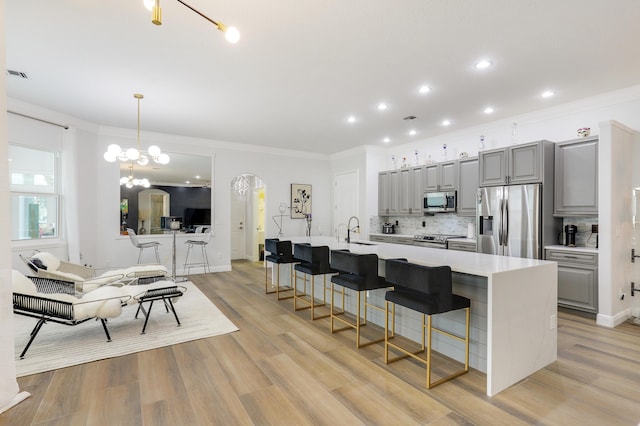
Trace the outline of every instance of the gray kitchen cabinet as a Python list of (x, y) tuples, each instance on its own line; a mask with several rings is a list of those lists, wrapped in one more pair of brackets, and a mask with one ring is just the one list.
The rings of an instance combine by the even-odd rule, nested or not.
[(547, 260), (556, 261), (558, 264), (558, 305), (560, 306), (597, 314), (598, 302), (598, 257), (596, 253), (589, 253), (572, 250), (552, 249), (545, 249), (545, 255)]
[(369, 235), (369, 241), (374, 242), (379, 242), (409, 245), (413, 245), (413, 237), (407, 236), (397, 236), (389, 234), (385, 235)]
[(422, 215), (422, 201), (423, 197), (422, 174), (423, 167), (411, 167), (382, 172), (378, 172), (378, 215), (382, 216), (399, 215)]
[(383, 216), (388, 216), (390, 213), (390, 191), (391, 193), (390, 183), (391, 177), (390, 172), (378, 172), (378, 215)]
[(459, 160), (458, 164), (458, 173), (457, 212), (457, 216), (476, 216), (477, 200), (477, 191), (479, 184), (479, 161), (477, 157), (476, 157)]
[(410, 171), (409, 184), (410, 184), (408, 205), (409, 209), (408, 214), (422, 216), (423, 214), (423, 196), (424, 192), (423, 179), (424, 166), (411, 167)]
[(457, 189), (458, 167), (458, 160), (453, 160), (427, 165), (424, 169), (424, 177), (423, 181), (424, 187), (424, 191), (434, 192), (439, 191), (452, 191)]
[(480, 181), (479, 186), (511, 185), (519, 184), (542, 183), (545, 179), (545, 163), (553, 163), (553, 143), (548, 141), (540, 141), (516, 145), (510, 147), (484, 151), (479, 153), (479, 169)]
[(555, 146), (555, 168), (554, 215), (561, 216), (598, 216), (598, 137), (577, 139), (558, 143)]
[(447, 247), (449, 250), (453, 250), (473, 252), (477, 252), (476, 241), (474, 240), (470, 241), (454, 240), (449, 240), (447, 243)]

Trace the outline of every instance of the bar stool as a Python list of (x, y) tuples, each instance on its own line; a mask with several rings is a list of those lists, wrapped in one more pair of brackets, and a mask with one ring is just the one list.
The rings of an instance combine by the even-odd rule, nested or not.
[(139, 249), (138, 265), (141, 261), (144, 248), (155, 248), (156, 263), (160, 264), (160, 260), (159, 256), (158, 247), (160, 243), (156, 241), (152, 241), (143, 243), (140, 243), (134, 230), (130, 228), (127, 228), (128, 234), (132, 243), (135, 247)]
[[(452, 273), (449, 266), (428, 267), (397, 260), (387, 260), (386, 265), (386, 280), (394, 285), (394, 289), (385, 294), (385, 365), (409, 356), (425, 364), (426, 368), (426, 387), (430, 388), (466, 373), (469, 369), (469, 343), (470, 299), (452, 293)], [(431, 382), (431, 372), (432, 330), (465, 344), (465, 354), (464, 369), (457, 371), (434, 382)], [(389, 306), (392, 306), (392, 334), (395, 333), (395, 304), (397, 304), (422, 313), (422, 351), (413, 352), (394, 343), (389, 333)], [(464, 308), (466, 316), (466, 332), (464, 338), (450, 332), (432, 326), (432, 316)], [(395, 349), (405, 355), (389, 361), (389, 347)], [(425, 351), (426, 346), (426, 359), (417, 355)], [(427, 336), (427, 341), (425, 346), (425, 329)]]
[[(269, 252), (269, 254), (265, 256), (265, 294), (271, 294), (276, 293), (277, 300), (283, 300), (293, 298), (293, 294), (286, 295), (281, 297), (280, 293), (294, 290), (293, 281), (293, 265), (290, 269), (290, 287), (282, 287), (280, 284), (280, 264), (292, 264), (296, 262), (292, 253), (292, 242), (287, 240), (282, 241), (276, 238), (272, 239), (265, 239), (265, 251)], [(275, 290), (269, 290), (268, 273), (268, 261), (277, 266), (276, 270), (277, 280), (275, 284)], [(272, 287), (274, 287), (274, 283), (272, 282)]]
[[(360, 338), (360, 327), (367, 325), (367, 307), (373, 308), (385, 313), (385, 308), (368, 302), (368, 291), (392, 286), (382, 277), (378, 276), (378, 256), (374, 254), (359, 254), (334, 249), (331, 253), (331, 268), (339, 272), (331, 277), (331, 316), (330, 327), (331, 333), (352, 329), (356, 329), (356, 344), (357, 348), (384, 341), (384, 336), (376, 340), (372, 340), (362, 344)], [(344, 292), (345, 288), (355, 291), (357, 296), (355, 321), (351, 321), (345, 317), (344, 298)], [(342, 310), (338, 311), (334, 309), (335, 285), (342, 286)], [(334, 321), (341, 322), (345, 327), (334, 329)], [(362, 309), (362, 296), (364, 296), (364, 313)]]
[[(202, 266), (206, 273), (210, 273), (210, 267), (206, 250), (206, 247), (210, 241), (211, 237), (210, 228), (203, 231), (205, 237), (201, 240), (192, 240), (190, 239), (184, 242), (188, 246), (184, 264), (183, 269), (188, 276), (191, 267), (197, 267)], [(201, 261), (190, 262), (191, 251), (195, 246), (199, 246), (201, 249)]]
[[(336, 272), (330, 268), (329, 257), (330, 251), (328, 246), (314, 246), (304, 243), (299, 243), (294, 245), (294, 258), (301, 262), (294, 265), (294, 310), (310, 309), (311, 317), (312, 320), (329, 317), (330, 313), (319, 316), (315, 316), (315, 307), (326, 306), (326, 293), (327, 289), (326, 275)], [(323, 275), (323, 299), (321, 304), (316, 304), (315, 299), (315, 276)], [(297, 290), (298, 272), (302, 272), (304, 281), (304, 290), (301, 294)], [(306, 292), (307, 274), (311, 277), (310, 282), (311, 288), (309, 300), (306, 299)], [(309, 304), (306, 306), (298, 307), (298, 300)]]

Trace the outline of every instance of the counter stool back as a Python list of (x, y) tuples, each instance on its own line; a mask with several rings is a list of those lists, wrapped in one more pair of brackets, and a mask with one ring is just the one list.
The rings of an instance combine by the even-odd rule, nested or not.
[[(281, 300), (293, 298), (293, 294), (288, 292), (294, 290), (293, 281), (293, 266), (290, 267), (290, 271), (289, 286), (282, 286), (280, 280), (280, 264), (286, 264), (293, 265), (296, 261), (293, 256), (292, 249), (292, 245), (291, 241), (285, 240), (279, 240), (277, 237), (272, 239), (265, 239), (265, 251), (270, 253), (265, 256), (265, 294), (271, 294), (276, 293), (277, 300)], [(269, 289), (268, 270), (268, 264), (270, 261), (275, 267), (277, 280), (272, 280), (271, 289)]]
[[(384, 307), (369, 303), (368, 292), (375, 289), (387, 288), (391, 286), (384, 278), (378, 275), (378, 256), (374, 254), (359, 254), (335, 249), (331, 254), (331, 268), (339, 272), (331, 277), (331, 314), (330, 327), (331, 333), (352, 329), (356, 329), (356, 344), (357, 348), (384, 341), (384, 337), (362, 343), (360, 329), (367, 324), (367, 308), (372, 308), (384, 312)], [(354, 291), (357, 297), (356, 302), (355, 320), (351, 321), (345, 314), (345, 301), (344, 294), (345, 288)], [(335, 309), (335, 285), (342, 286), (342, 310)], [(335, 320), (342, 323), (344, 327), (335, 329), (334, 324)], [(361, 308), (364, 304), (364, 312)]]
[[(326, 306), (326, 295), (327, 289), (326, 275), (335, 273), (330, 266), (330, 250), (328, 246), (313, 246), (303, 243), (294, 244), (294, 257), (301, 262), (294, 265), (294, 310), (310, 309), (311, 317), (312, 320), (329, 317), (329, 313), (318, 316), (316, 316), (315, 311), (316, 307)], [(315, 298), (315, 276), (323, 275), (322, 303), (316, 303)], [(303, 274), (304, 288), (304, 292), (297, 292), (298, 271)], [(307, 276), (310, 276), (310, 295), (306, 293)], [(299, 302), (307, 305), (298, 308)]]
[[(385, 299), (385, 365), (409, 356), (425, 364), (426, 368), (426, 387), (430, 388), (468, 372), (469, 368), (469, 343), (470, 299), (452, 293), (452, 272), (449, 266), (429, 267), (397, 260), (387, 260), (386, 265), (386, 280), (394, 285), (394, 290), (386, 292)], [(465, 348), (464, 368), (431, 383), (432, 359), (431, 355), (432, 347), (432, 330), (458, 341), (464, 342)], [(395, 304), (422, 313), (422, 348), (419, 352), (412, 351), (393, 342), (392, 338), (395, 332)], [(464, 338), (450, 332), (432, 326), (432, 316), (464, 308), (466, 316), (466, 332)], [(405, 355), (389, 361), (389, 346)], [(391, 306), (392, 326), (389, 329), (389, 310)], [(418, 355), (426, 350), (426, 359)], [(428, 339), (425, 345), (425, 331)]]

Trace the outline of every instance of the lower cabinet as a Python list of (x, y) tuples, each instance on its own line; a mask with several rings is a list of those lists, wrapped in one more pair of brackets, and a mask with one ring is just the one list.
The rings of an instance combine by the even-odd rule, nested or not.
[(470, 242), (462, 241), (457, 241), (459, 240), (453, 241), (451, 240), (447, 242), (447, 248), (450, 250), (466, 251), (471, 252), (476, 252), (476, 242), (474, 241)]
[(370, 235), (369, 240), (373, 242), (378, 242), (391, 243), (398, 244), (413, 245), (413, 237), (407, 236), (395, 236), (391, 234), (385, 235)]
[(597, 313), (598, 305), (598, 263), (597, 254), (580, 252), (570, 250), (550, 249), (545, 250), (547, 260), (558, 262), (558, 305), (564, 307), (570, 308), (593, 313)]

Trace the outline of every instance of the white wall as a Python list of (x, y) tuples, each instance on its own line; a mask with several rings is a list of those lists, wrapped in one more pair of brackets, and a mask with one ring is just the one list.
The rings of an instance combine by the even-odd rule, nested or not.
[[(12, 406), (21, 399), (17, 397), (19, 389), (16, 379), (13, 327), (12, 298), (11, 273), (10, 209), (4, 207), (0, 212), (0, 325), (0, 365), (3, 365), (0, 369), (0, 413)], [(7, 114), (0, 114), (0, 205), (9, 206), (8, 153)], [(6, 93), (5, 73), (0, 74), (0, 93)], [(0, 0), (0, 27), (4, 27), (4, 1)], [(2, 95), (0, 99), (0, 111), (6, 111), (6, 96)], [(0, 57), (0, 68), (5, 70), (5, 58), (3, 53)], [(4, 46), (4, 30), (0, 34), (0, 46)]]

